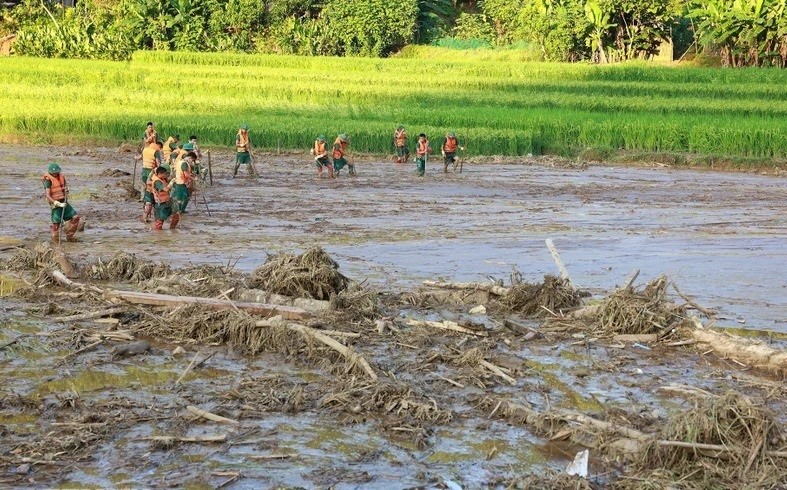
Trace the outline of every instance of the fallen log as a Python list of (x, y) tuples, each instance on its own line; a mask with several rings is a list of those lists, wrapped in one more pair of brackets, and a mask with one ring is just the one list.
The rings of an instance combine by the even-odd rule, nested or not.
[(405, 321), (407, 325), (419, 327), (429, 327), (452, 331), (484, 337), (488, 336), (487, 331), (477, 331), (468, 329), (460, 326), (455, 322), (445, 320), (441, 322), (431, 321), (422, 321), (409, 318)]
[(422, 282), (425, 286), (437, 288), (450, 289), (458, 289), (481, 290), (500, 296), (504, 296), (508, 293), (509, 289), (496, 284), (486, 283), (475, 283), (469, 282), (465, 283), (457, 282), (443, 282), (427, 280)]
[(290, 306), (302, 309), (314, 314), (322, 313), (330, 308), (330, 302), (326, 301), (307, 298), (299, 298), (271, 293), (263, 290), (255, 289), (242, 289), (237, 294), (238, 299), (241, 301), (263, 303), (269, 303), (277, 305)]
[[(705, 450), (716, 451), (721, 453), (738, 452), (742, 452), (743, 450), (739, 448), (734, 448), (722, 445), (714, 444), (698, 443), (678, 441), (659, 440), (656, 445), (663, 447), (678, 447), (699, 450)], [(764, 454), (769, 457), (782, 458), (787, 458), (787, 451), (765, 451)]]
[(717, 354), (724, 357), (729, 357), (749, 364), (757, 368), (780, 373), (787, 373), (787, 351), (777, 350), (759, 341), (736, 336), (726, 333), (717, 332), (703, 327), (698, 318), (694, 317), (692, 319), (696, 327), (688, 332), (699, 343), (706, 344)]
[(139, 304), (176, 307), (186, 305), (201, 305), (215, 310), (238, 309), (252, 314), (268, 316), (280, 315), (289, 320), (301, 320), (311, 318), (312, 314), (299, 308), (262, 303), (251, 303), (190, 296), (177, 296), (129, 291), (112, 290), (105, 293), (108, 298), (117, 298), (135, 304)]

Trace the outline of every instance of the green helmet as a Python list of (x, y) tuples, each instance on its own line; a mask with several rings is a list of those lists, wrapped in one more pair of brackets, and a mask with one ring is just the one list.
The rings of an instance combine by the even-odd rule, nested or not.
[(446, 133), (447, 137), (451, 138), (455, 138), (455, 133), (451, 132)]
[(343, 142), (345, 142), (349, 141), (349, 136), (346, 134), (339, 134), (338, 137), (339, 140)]
[(161, 167), (163, 169), (169, 173), (171, 170), (171, 169), (170, 165), (165, 163), (166, 164), (162, 164)]
[(397, 130), (402, 130), (406, 128), (402, 125), (399, 125), (397, 128)]
[(194, 145), (191, 143), (187, 143), (183, 145), (183, 150), (188, 151), (193, 151), (194, 149)]
[(249, 128), (247, 124), (244, 124), (240, 126), (240, 129), (243, 130), (248, 130)]
[(319, 135), (318, 137), (317, 135), (317, 140), (324, 142), (326, 141), (326, 136), (324, 135)]
[(53, 162), (48, 164), (48, 173), (53, 174), (62, 172), (61, 171), (61, 167), (56, 163)]

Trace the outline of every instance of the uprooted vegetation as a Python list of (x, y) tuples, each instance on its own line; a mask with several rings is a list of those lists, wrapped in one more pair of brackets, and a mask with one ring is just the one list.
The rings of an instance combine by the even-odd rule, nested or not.
[[(598, 401), (587, 380), (603, 374), (608, 391), (629, 390), (631, 363), (637, 351), (581, 362), (596, 342), (609, 351), (611, 338), (622, 335), (655, 337), (644, 342), (666, 358), (679, 348), (682, 354), (695, 359), (694, 343), (713, 346), (713, 341), (692, 332), (712, 332), (688, 317), (689, 303), (680, 304), (668, 292), (669, 281), (663, 276), (641, 287), (627, 286), (584, 306), (582, 293), (564, 279), (545, 275), (543, 283), (432, 283), (419, 292), (383, 293), (342, 276), (337, 263), (322, 249), (311, 249), (300, 255), (278, 254), (248, 275), (224, 266), (194, 266), (176, 270), (123, 252), (108, 260), (75, 265), (74, 269), (93, 283), (63, 283), (52, 273), (62, 262), (49, 247), (40, 247), (33, 251), (20, 250), (12, 265), (40, 277), (18, 294), (47, 303), (35, 312), (74, 325), (49, 334), (42, 341), (70, 350), (57, 361), (67, 365), (81, 356), (115, 343), (142, 338), (155, 345), (150, 356), (162, 355), (159, 345), (176, 344), (197, 351), (227, 347), (250, 360), (265, 352), (301, 369), (314, 370), (313, 378), (245, 372), (218, 391), (191, 393), (180, 383), (191, 367), (184, 371), (174, 386), (191, 399), (209, 402), (217, 417), (249, 425), (269, 412), (329, 416), (337, 426), (371, 427), (390, 440), (405, 441), (420, 450), (436, 443), (440, 428), (460, 432), (467, 420), (506, 421), (547, 439), (592, 448), (602, 468), (613, 467), (612, 459), (624, 462), (622, 478), (608, 475), (581, 481), (564, 476), (523, 478), (518, 481), (560, 482), (579, 487), (616, 486), (630, 489), (647, 480), (655, 485), (697, 488), (712, 486), (773, 486), (786, 481), (787, 440), (783, 431), (784, 392), (769, 387), (757, 397), (730, 390), (694, 391), (689, 405), (648, 417), (626, 403)], [(121, 436), (116, 422), (122, 419), (118, 406), (104, 402), (90, 418), (78, 392), (61, 393), (58, 403), (75, 411), (72, 425), (55, 426), (40, 444), (17, 432), (11, 435), (23, 457), (44, 459), (57, 452), (76, 459), (88, 457), (93, 447)], [(208, 441), (188, 435), (182, 423), (162, 424), (169, 434), (150, 437), (152, 450), (173, 449), (174, 442)], [(124, 303), (106, 284), (151, 294), (183, 297), (183, 303)], [(572, 368), (560, 374), (531, 358), (562, 347)], [(287, 308), (271, 304), (267, 315), (237, 300), (250, 290), (258, 297), (285, 301)], [(13, 398), (8, 392), (1, 409), (15, 415), (42, 402), (34, 396)], [(52, 308), (52, 280), (66, 288), (55, 292), (72, 300)], [(311, 312), (297, 308), (292, 297), (318, 302), (321, 309)], [(652, 357), (635, 357), (637, 368), (654, 370)], [(9, 465), (20, 458), (3, 451), (0, 462)], [(108, 319), (110, 327), (85, 326), (95, 319)], [(146, 418), (142, 405), (134, 404), (135, 418)], [(782, 362), (779, 353), (767, 352), (768, 362)], [(117, 361), (114, 355), (92, 359), (94, 363)], [(511, 317), (523, 330), (502, 327)], [(209, 303), (187, 303), (191, 296), (207, 298)], [(15, 343), (17, 349), (28, 348), (21, 336)], [(500, 480), (520, 484), (509, 474)], [(659, 340), (668, 336), (674, 348)], [(215, 443), (233, 440), (216, 436)], [(184, 401), (169, 410), (183, 409)], [(495, 459), (496, 446), (487, 459)]]

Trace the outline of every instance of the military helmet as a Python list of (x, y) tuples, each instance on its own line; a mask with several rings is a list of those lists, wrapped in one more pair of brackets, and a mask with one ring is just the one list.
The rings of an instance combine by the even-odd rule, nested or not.
[(48, 164), (48, 173), (53, 174), (62, 172), (61, 171), (61, 167), (56, 163), (53, 162)]
[(249, 128), (247, 124), (244, 124), (240, 126), (240, 129), (243, 130), (248, 130)]
[(397, 130), (402, 130), (406, 128), (402, 125), (399, 125), (397, 128)]
[(163, 169), (169, 173), (171, 170), (171, 169), (170, 165), (165, 163), (166, 164), (162, 164), (161, 167)]
[(445, 135), (447, 135), (447, 137), (451, 138), (455, 138), (455, 133), (453, 132), (449, 132)]
[(183, 145), (183, 150), (188, 151), (193, 151), (194, 149), (194, 147), (192, 143), (187, 143)]
[(343, 142), (345, 142), (349, 141), (349, 136), (346, 134), (339, 134), (338, 137), (339, 140)]
[(326, 136), (321, 134), (322, 135), (317, 136), (317, 140), (324, 142), (326, 141)]

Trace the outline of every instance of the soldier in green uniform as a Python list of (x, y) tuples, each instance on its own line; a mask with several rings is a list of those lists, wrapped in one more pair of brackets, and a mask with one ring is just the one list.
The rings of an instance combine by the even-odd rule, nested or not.
[(252, 162), (251, 151), (251, 144), (248, 130), (249, 130), (248, 126), (244, 124), (245, 125), (240, 126), (236, 139), (236, 160), (233, 172), (233, 177), (236, 177), (240, 165), (248, 165), (249, 172), (250, 176), (255, 174), (255, 170)]
[(67, 241), (76, 241), (75, 234), (79, 226), (80, 218), (76, 211), (68, 202), (68, 189), (65, 178), (61, 172), (61, 168), (58, 164), (53, 162), (48, 165), (47, 173), (45, 173), (42, 179), (45, 190), (45, 197), (51, 208), (51, 235), (53, 242), (59, 243), (59, 231), (62, 224), (67, 223), (65, 230)]

